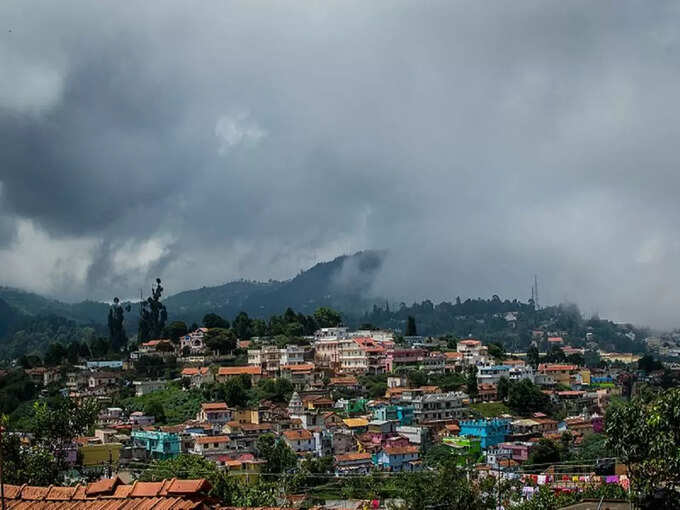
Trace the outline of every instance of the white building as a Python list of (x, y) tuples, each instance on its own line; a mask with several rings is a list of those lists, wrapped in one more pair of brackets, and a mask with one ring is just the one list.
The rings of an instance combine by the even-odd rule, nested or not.
[(467, 365), (472, 365), (487, 364), (489, 359), (487, 347), (482, 345), (481, 341), (473, 339), (465, 339), (467, 340), (462, 340), (457, 343), (457, 352), (463, 354), (463, 363)]
[(477, 368), (477, 381), (479, 384), (483, 383), (496, 385), (502, 377), (504, 377), (509, 380), (510, 378), (511, 367), (507, 365), (479, 365)]
[(297, 453), (302, 452), (304, 453), (309, 452), (313, 452), (315, 449), (315, 442), (313, 434), (309, 430), (303, 429), (296, 429), (294, 430), (286, 430), (282, 432), (283, 439), (290, 448)]
[(204, 341), (205, 340), (205, 336), (208, 330), (207, 328), (199, 328), (181, 337), (180, 338), (180, 352), (184, 352), (186, 347), (192, 355), (201, 354), (205, 352), (206, 348)]

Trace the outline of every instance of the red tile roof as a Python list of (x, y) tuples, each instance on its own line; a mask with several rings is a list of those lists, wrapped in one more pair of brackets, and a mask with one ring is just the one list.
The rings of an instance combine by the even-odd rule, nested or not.
[(382, 450), (389, 455), (413, 454), (419, 452), (419, 448), (416, 446), (404, 446), (400, 447), (387, 447)]
[(335, 462), (344, 462), (366, 460), (370, 460), (372, 457), (370, 453), (349, 452), (349, 453), (335, 456)]
[(221, 443), (230, 442), (230, 436), (222, 435), (220, 436), (200, 436), (195, 439), (195, 444), (202, 444), (217, 443)]
[(296, 430), (289, 430), (283, 431), (283, 435), (290, 440), (310, 440), (313, 436), (309, 431), (305, 429), (298, 429)]
[(216, 402), (214, 403), (205, 403), (201, 404), (201, 407), (203, 411), (219, 411), (223, 410), (225, 411), (229, 409), (226, 403), (224, 402)]
[(149, 510), (153, 509), (174, 510), (201, 510), (214, 507), (206, 504), (210, 485), (205, 479), (191, 480), (179, 480), (173, 479), (156, 482), (136, 482), (132, 485), (123, 485), (119, 478), (101, 480), (87, 485), (80, 485), (73, 487), (41, 487), (8, 485), (4, 487), (6, 510), (50, 510), (54, 509), (75, 510)]
[(187, 367), (182, 370), (181, 375), (186, 376), (202, 375), (203, 376), (207, 375), (209, 372), (209, 367)]
[(233, 367), (219, 367), (218, 376), (240, 375), (243, 374), (258, 375), (262, 375), (261, 367), (257, 366), (235, 366)]

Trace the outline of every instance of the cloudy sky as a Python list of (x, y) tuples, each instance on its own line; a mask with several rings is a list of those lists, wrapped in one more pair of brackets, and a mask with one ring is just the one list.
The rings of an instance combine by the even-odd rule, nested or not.
[(3, 0), (0, 13), (0, 282), (71, 300), (135, 295), (142, 284), (160, 274), (169, 293), (237, 278), (286, 278), (319, 261), (366, 248), (388, 249), (391, 254), (374, 290), (404, 300), (500, 295), (527, 299), (533, 274), (539, 275), (543, 303), (574, 301), (587, 313), (659, 326), (680, 326), (680, 174), (677, 161), (680, 138), (680, 6), (676, 2), (506, 1), (281, 1), (121, 2)]

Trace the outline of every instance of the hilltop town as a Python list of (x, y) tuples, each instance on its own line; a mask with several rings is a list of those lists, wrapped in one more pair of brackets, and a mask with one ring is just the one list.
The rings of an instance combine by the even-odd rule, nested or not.
[[(508, 352), (492, 339), (417, 336), (415, 320), (409, 320), (406, 332), (380, 329), (353, 330), (341, 325), (341, 315), (327, 308), (306, 319), (293, 313), (272, 320), (321, 325), (309, 335), (253, 336), (251, 327), (246, 339), (237, 335), (239, 325), (209, 313), (200, 328), (164, 327), (169, 338), (153, 338), (130, 345), (109, 359), (112, 346), (80, 345), (49, 349), (44, 360), (25, 356), (0, 372), (3, 411), (9, 415), (4, 441), (5, 482), (16, 485), (15, 500), (24, 498), (20, 485), (85, 484), (97, 479), (110, 480), (102, 495), (153, 481), (157, 497), (168, 479), (199, 478), (195, 489), (215, 496), (215, 479), (232, 483), (226, 503), (242, 506), (278, 506), (360, 505), (368, 499), (378, 506), (408, 501), (411, 495), (394, 487), (395, 476), (430, 476), (448, 467), (463, 472), (479, 497), (509, 505), (530, 504), (533, 494), (571, 495), (575, 501), (590, 493), (627, 494), (631, 483), (629, 468), (607, 439), (607, 410), (652, 389), (675, 386), (680, 374), (677, 364), (663, 364), (650, 355), (608, 352), (570, 345), (560, 330), (533, 329), (530, 347), (524, 352)], [(6, 467), (27, 462), (48, 443), (47, 468), (34, 473)]]

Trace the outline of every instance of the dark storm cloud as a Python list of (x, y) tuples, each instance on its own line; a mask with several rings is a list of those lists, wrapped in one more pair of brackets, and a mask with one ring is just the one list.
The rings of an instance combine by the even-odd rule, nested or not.
[(70, 297), (135, 296), (142, 283), (159, 274), (170, 292), (240, 277), (282, 279), (320, 260), (365, 248), (388, 248), (391, 255), (372, 292), (405, 300), (498, 294), (526, 298), (533, 273), (540, 275), (545, 303), (568, 299), (608, 317), (669, 326), (675, 321), (679, 253), (676, 146), (680, 108), (677, 102), (680, 13), (675, 3), (481, 2), (261, 2), (141, 3), (133, 8), (116, 2), (15, 2), (0, 5), (0, 61), (5, 71), (0, 79), (0, 211), (0, 259), (9, 269), (5, 282)]

